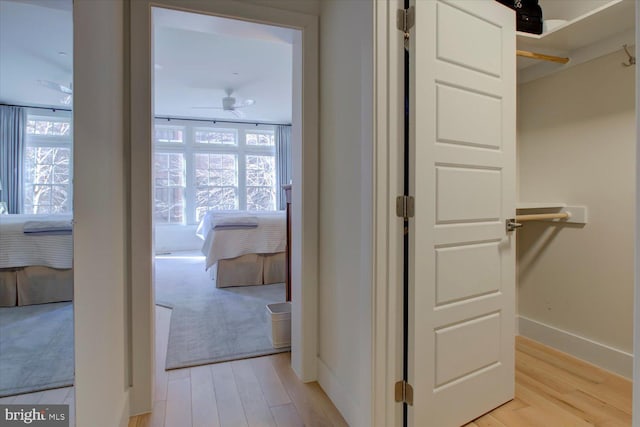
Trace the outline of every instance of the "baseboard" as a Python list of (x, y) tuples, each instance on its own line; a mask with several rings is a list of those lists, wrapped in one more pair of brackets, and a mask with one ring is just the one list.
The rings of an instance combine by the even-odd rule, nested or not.
[(518, 329), (520, 335), (549, 346), (595, 365), (604, 369), (625, 377), (631, 380), (633, 373), (633, 355), (620, 350), (577, 335), (542, 323), (522, 316), (518, 316)]
[(344, 418), (349, 426), (362, 426), (362, 412), (360, 406), (344, 388), (340, 381), (326, 364), (319, 358), (319, 357), (317, 358), (318, 380), (319, 384)]

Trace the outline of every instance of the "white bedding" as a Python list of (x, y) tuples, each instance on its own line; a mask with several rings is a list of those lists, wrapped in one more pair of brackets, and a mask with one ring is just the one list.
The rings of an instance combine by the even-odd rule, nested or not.
[[(286, 211), (222, 213), (211, 211), (205, 215), (198, 228), (197, 235), (204, 240), (202, 251), (206, 258), (206, 270), (214, 265), (218, 260), (235, 258), (239, 256), (253, 253), (264, 254), (284, 252), (286, 248)], [(248, 216), (257, 218), (258, 226), (253, 228), (221, 229), (214, 229), (215, 225), (221, 223), (220, 218), (229, 218), (233, 216), (244, 218)]]
[(0, 268), (6, 268), (32, 266), (45, 266), (60, 269), (72, 268), (73, 244), (73, 238), (71, 234), (25, 234), (23, 230), (26, 222), (33, 221), (43, 222), (50, 221), (71, 221), (71, 215), (32, 215), (11, 214), (7, 215), (0, 215)]

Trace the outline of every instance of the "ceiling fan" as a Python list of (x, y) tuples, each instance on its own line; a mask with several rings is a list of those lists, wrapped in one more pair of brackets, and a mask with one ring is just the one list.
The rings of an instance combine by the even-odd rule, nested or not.
[(246, 99), (239, 103), (236, 98), (232, 96), (234, 90), (229, 88), (224, 90), (227, 96), (222, 98), (221, 107), (216, 106), (212, 106), (192, 107), (195, 109), (220, 109), (224, 111), (228, 111), (240, 118), (244, 117), (244, 113), (238, 109), (253, 105), (256, 103), (253, 99)]
[(59, 92), (65, 95), (60, 99), (60, 103), (64, 105), (68, 105), (71, 103), (73, 90), (72, 89), (72, 82), (67, 86), (48, 80), (38, 80), (39, 84), (45, 87)]

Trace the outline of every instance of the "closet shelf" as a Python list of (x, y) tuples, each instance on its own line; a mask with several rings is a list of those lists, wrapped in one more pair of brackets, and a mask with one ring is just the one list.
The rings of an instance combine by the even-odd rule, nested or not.
[(515, 205), (517, 210), (526, 210), (533, 209), (537, 210), (544, 209), (557, 209), (562, 208), (567, 206), (566, 203), (552, 202), (519, 202)]
[(525, 83), (580, 64), (622, 49), (623, 44), (633, 45), (635, 41), (635, 0), (609, 0), (573, 1), (561, 2), (553, 0), (539, 0), (543, 11), (543, 19), (560, 19), (568, 21), (540, 35), (517, 31), (517, 50), (534, 52), (538, 54), (569, 58), (568, 64), (561, 64), (521, 57), (517, 58), (518, 83)]
[[(531, 50), (548, 50), (556, 52), (570, 52), (609, 38), (635, 26), (635, 6), (633, 0), (613, 0), (604, 3), (592, 10), (575, 17), (550, 31), (539, 35), (521, 32), (517, 32), (517, 43), (519, 49), (527, 48)], [(559, 17), (546, 15), (543, 4), (543, 19), (553, 19)]]

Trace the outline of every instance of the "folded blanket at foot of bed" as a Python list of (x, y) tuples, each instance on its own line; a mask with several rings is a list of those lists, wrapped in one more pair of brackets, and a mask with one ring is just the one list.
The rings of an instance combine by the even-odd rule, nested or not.
[(24, 223), (23, 230), (24, 234), (72, 234), (72, 224), (70, 220), (65, 220), (63, 221), (28, 221)]

